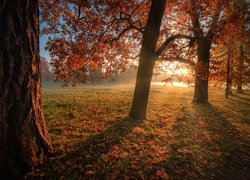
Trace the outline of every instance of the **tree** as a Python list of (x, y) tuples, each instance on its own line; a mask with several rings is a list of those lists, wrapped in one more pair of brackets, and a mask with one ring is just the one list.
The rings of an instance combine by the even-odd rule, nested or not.
[[(68, 74), (60, 79), (70, 79), (71, 75), (67, 72), (83, 70), (90, 63), (106, 68), (105, 72), (109, 73), (109, 69), (113, 70), (118, 68), (122, 69), (133, 59), (132, 54), (139, 58), (136, 87), (132, 104), (130, 115), (136, 119), (144, 119), (146, 116), (146, 110), (152, 73), (156, 60), (179, 61), (194, 65), (193, 57), (186, 59), (184, 54), (189, 54), (190, 48), (196, 40), (196, 54), (198, 61), (195, 66), (196, 74), (194, 101), (202, 103), (208, 101), (208, 80), (209, 74), (210, 52), (214, 39), (228, 24), (241, 22), (237, 19), (238, 15), (237, 10), (229, 11), (229, 8), (234, 0), (227, 1), (221, 0), (211, 1), (213, 0), (195, 1), (169, 1), (168, 6), (163, 8), (157, 7), (167, 3), (162, 1), (156, 2), (150, 0), (132, 1), (116, 1), (105, 0), (101, 1), (81, 1), (78, 3), (71, 1), (64, 3), (56, 3), (55, 8), (58, 10), (49, 13), (45, 11), (43, 13), (43, 19), (49, 26), (43, 30), (45, 34), (56, 33), (55, 38), (50, 38), (47, 47), (55, 62), (56, 66), (62, 74)], [(51, 2), (48, 0), (43, 7), (50, 7)], [(78, 61), (72, 60), (75, 55), (79, 56)], [(187, 40), (191, 41), (187, 46)], [(154, 14), (150, 13), (154, 10)]]
[(136, 83), (132, 105), (130, 112), (130, 116), (136, 119), (146, 119), (146, 112), (148, 99), (151, 80), (152, 78), (154, 65), (157, 58), (155, 51), (160, 32), (160, 28), (162, 19), (166, 4), (166, 0), (162, 0), (160, 1), (152, 1), (147, 23), (143, 35), (143, 39), (142, 46), (140, 54), (138, 70), (137, 74)]
[(100, 67), (99, 69), (93, 70), (92, 70), (89, 72), (90, 80), (92, 84), (101, 84), (103, 79), (103, 75), (102, 70)]
[(227, 73), (226, 88), (225, 96), (227, 99), (228, 95), (232, 94), (232, 80), (231, 73), (232, 69), (231, 60), (232, 62), (231, 57), (231, 45), (229, 40), (228, 50), (227, 55), (228, 53), (227, 62)]
[[(237, 68), (237, 81), (236, 79), (237, 87), (237, 92), (239, 93), (243, 93), (243, 83), (249, 83), (249, 78), (248, 78), (250, 74), (249, 71), (249, 35), (250, 30), (249, 25), (249, 20), (250, 16), (249, 14), (250, 2), (246, 1), (242, 1), (245, 2), (241, 4), (239, 3), (237, 4), (245, 7), (245, 10), (243, 14), (245, 22), (240, 28), (240, 30), (244, 32), (241, 40), (239, 46), (239, 52)], [(244, 80), (246, 79), (246, 76), (248, 80)], [(248, 65), (244, 65), (247, 64), (248, 64)]]
[(0, 145), (1, 149), (0, 154), (0, 177), (9, 177), (18, 176), (25, 172), (33, 169), (44, 162), (45, 156), (52, 151), (52, 147), (44, 121), (41, 106), (41, 94), (39, 56), (38, 1), (30, 0), (14, 0), (10, 1), (4, 0), (0, 2), (1, 11), (0, 16), (1, 27), (0, 28), (0, 108)]
[(238, 78), (239, 77), (237, 84), (237, 91), (238, 93), (242, 93), (243, 92), (242, 88), (243, 84), (243, 76), (244, 60), (244, 56), (243, 45), (241, 45), (239, 49), (240, 49), (240, 55), (238, 64), (237, 69), (239, 74)]
[(208, 100), (208, 85), (211, 50), (213, 44), (216, 40), (220, 38), (221, 33), (227, 29), (227, 32), (233, 31), (230, 25), (234, 24), (239, 26), (242, 22), (242, 18), (241, 14), (242, 10), (242, 7), (238, 7), (232, 8), (235, 4), (235, 0), (231, 0), (227, 1), (223, 0), (201, 0), (203, 1), (195, 0), (186, 0), (184, 1), (175, 1), (174, 5), (177, 9), (173, 21), (177, 21), (177, 24), (180, 26), (179, 31), (184, 31), (192, 33), (197, 42), (196, 54), (198, 61), (195, 67), (195, 88), (193, 101), (200, 103), (206, 103)]
[(53, 72), (50, 68), (50, 65), (48, 61), (45, 57), (40, 57), (41, 60), (40, 61), (41, 77), (41, 80), (44, 81), (52, 81), (54, 79), (53, 76)]
[(226, 96), (232, 93), (232, 86), (237, 86), (237, 92), (239, 93), (243, 93), (242, 89), (243, 85), (247, 85), (249, 82), (249, 61), (247, 53), (247, 45), (246, 41), (244, 44), (244, 37), (245, 39), (244, 33), (240, 33), (241, 38), (226, 40), (227, 41), (223, 43), (221, 39), (219, 46), (215, 46), (212, 51), (213, 51), (211, 61), (210, 78), (209, 78), (216, 86), (216, 84), (220, 84), (220, 85), (226, 82)]
[[(48, 23), (48, 27), (43, 30), (48, 34), (54, 31), (57, 35), (55, 39), (51, 38), (47, 47), (56, 63), (59, 70), (70, 72), (72, 68), (68, 71), (67, 64), (72, 64), (72, 56), (76, 54), (81, 58), (76, 62), (75, 71), (85, 69), (87, 65), (94, 63), (100, 65), (104, 68), (106, 73), (110, 73), (110, 71), (125, 68), (131, 59), (138, 57), (139, 59), (136, 84), (132, 105), (129, 115), (135, 119), (145, 119), (151, 79), (152, 78), (155, 61), (161, 59), (166, 59), (165, 52), (169, 44), (178, 39), (184, 39), (193, 40), (192, 36), (179, 34), (167, 34), (166, 21), (163, 17), (165, 10), (166, 0), (154, 1), (149, 0), (135, 1), (110, 1), (84, 1), (84, 3), (74, 4), (80, 8), (75, 8), (73, 2), (70, 2), (71, 6), (58, 3), (54, 8), (59, 9), (54, 12), (61, 12), (61, 15), (46, 12), (46, 7), (49, 7), (50, 2), (44, 3), (43, 20)], [(78, 19), (85, 20), (77, 24)], [(78, 12), (78, 18), (74, 13)], [(99, 37), (97, 42), (95, 37)], [(179, 62), (183, 59), (179, 57)], [(59, 21), (60, 17), (64, 20)], [(178, 47), (175, 52), (178, 52)], [(160, 28), (162, 26), (165, 28)]]
[(214, 46), (212, 49), (212, 55), (211, 64), (210, 79), (214, 82), (226, 82), (226, 98), (232, 91), (232, 85), (235, 83), (237, 86), (238, 92), (242, 92), (242, 83), (247, 84), (248, 71), (247, 60), (245, 55), (246, 53), (247, 40), (249, 35), (249, 29), (247, 23), (248, 23), (247, 19), (248, 15), (248, 6), (247, 2), (241, 1), (237, 1), (234, 5), (229, 8), (232, 10), (236, 9), (241, 9), (237, 15), (241, 21), (237, 23), (231, 23), (227, 24), (223, 31), (220, 32), (220, 37), (215, 40)]

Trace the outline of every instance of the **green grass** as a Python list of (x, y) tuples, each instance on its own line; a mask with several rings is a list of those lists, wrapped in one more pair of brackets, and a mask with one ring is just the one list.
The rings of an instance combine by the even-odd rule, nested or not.
[(43, 111), (55, 152), (53, 157), (49, 158), (43, 167), (36, 171), (29, 173), (27, 177), (36, 177), (40, 176), (46, 179), (152, 179), (221, 179), (225, 178), (240, 179), (249, 178), (250, 146), (250, 93), (240, 94), (235, 93), (227, 99), (224, 98), (224, 90), (210, 88), (209, 97), (210, 104), (192, 104), (193, 88), (161, 87), (152, 87), (148, 107), (148, 119), (141, 121), (134, 121), (127, 118), (132, 99), (133, 89), (129, 87), (122, 87), (100, 86), (93, 88), (88, 86), (75, 88), (43, 88)]

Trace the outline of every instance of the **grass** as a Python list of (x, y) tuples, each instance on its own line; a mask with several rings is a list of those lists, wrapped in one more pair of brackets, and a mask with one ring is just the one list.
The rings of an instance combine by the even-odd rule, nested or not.
[(236, 93), (225, 100), (223, 90), (210, 88), (209, 97), (209, 104), (192, 104), (193, 88), (162, 87), (152, 86), (148, 107), (148, 119), (141, 121), (134, 121), (127, 118), (132, 99), (133, 89), (129, 87), (121, 87), (101, 86), (94, 88), (89, 86), (74, 88), (43, 88), (43, 111), (55, 152), (53, 156), (48, 159), (44, 166), (34, 172), (27, 174), (26, 178), (65, 179), (245, 179), (249, 178), (250, 146), (250, 91), (243, 94)]

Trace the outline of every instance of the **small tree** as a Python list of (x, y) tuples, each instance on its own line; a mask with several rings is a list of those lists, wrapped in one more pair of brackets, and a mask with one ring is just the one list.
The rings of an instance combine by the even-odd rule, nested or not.
[(44, 81), (53, 81), (54, 78), (53, 75), (54, 72), (53, 72), (47, 59), (43, 57), (40, 57), (41, 61), (40, 62), (41, 76), (41, 80)]

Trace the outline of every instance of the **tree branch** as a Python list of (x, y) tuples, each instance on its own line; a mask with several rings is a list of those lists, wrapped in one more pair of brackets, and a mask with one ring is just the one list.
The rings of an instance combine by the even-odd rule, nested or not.
[(145, 0), (144, 0), (131, 12), (130, 16), (131, 15), (145, 2)]
[(131, 57), (129, 58), (134, 60), (138, 58), (139, 58), (140, 54), (137, 55), (133, 57)]
[(81, 0), (78, 5), (78, 20), (81, 14), (81, 8), (83, 4), (84, 0)]
[(194, 66), (196, 64), (194, 62), (188, 59), (187, 59), (180, 57), (163, 57), (156, 59), (158, 60), (170, 62), (179, 62), (183, 63), (188, 64), (191, 66)]
[(131, 18), (118, 18), (120, 19), (114, 18), (110, 25), (109, 25), (101, 35), (98, 40), (100, 43), (100, 41), (105, 34), (111, 27), (115, 22), (116, 21), (122, 21), (127, 20), (129, 24), (129, 25), (128, 27), (124, 29), (126, 31), (132, 29), (134, 29), (141, 33), (145, 32), (142, 30), (142, 29), (135, 26), (133, 24), (130, 19)]
[(200, 17), (198, 12), (197, 11), (196, 7), (196, 3), (195, 1), (191, 1), (192, 8), (193, 9), (189, 10), (186, 11), (188, 15), (189, 15), (191, 19), (192, 25), (193, 26), (192, 29), (194, 33), (195, 37), (202, 37), (204, 33), (201, 27), (200, 21), (199, 19)]
[(132, 29), (130, 26), (124, 29), (123, 30), (117, 37), (109, 41), (105, 41), (105, 43), (110, 43), (111, 44), (115, 41), (119, 40), (122, 36), (124, 34), (129, 30)]
[[(121, 7), (119, 5), (120, 11), (120, 15), (119, 13), (120, 17), (118, 18), (114, 18), (111, 23), (104, 31), (99, 38), (98, 41), (100, 41), (105, 34), (112, 26), (116, 21), (127, 21), (129, 25), (130, 26), (125, 29), (125, 31), (126, 31), (130, 29), (134, 29), (141, 33), (143, 33), (144, 32), (142, 26), (141, 22), (142, 21), (138, 20), (134, 22), (133, 21), (131, 17), (132, 14), (143, 4), (145, 0), (143, 0), (130, 14), (123, 12)], [(138, 27), (134, 24), (136, 24), (139, 23), (140, 27)]]
[(216, 30), (218, 29), (219, 25), (218, 25), (220, 13), (223, 11), (224, 8), (221, 4), (221, 7), (219, 6), (216, 13), (213, 15), (211, 24), (207, 34), (207, 36), (212, 37), (216, 34)]
[(171, 20), (176, 22), (176, 23), (186, 27), (189, 29), (192, 29), (192, 27), (183, 23), (182, 23), (179, 21), (175, 19), (170, 16), (167, 16), (167, 18)]
[(43, 4), (43, 5), (45, 9), (46, 10), (50, 10), (48, 9), (53, 8), (51, 7), (59, 1), (60, 0), (55, 0), (54, 2), (47, 7), (45, 5), (43, 1), (40, 2)]
[(171, 41), (172, 41), (176, 39), (185, 39), (194, 40), (194, 38), (192, 36), (177, 34), (178, 35), (174, 35), (166, 39), (165, 41), (161, 46), (156, 52), (156, 55), (159, 56), (163, 53), (165, 49)]

